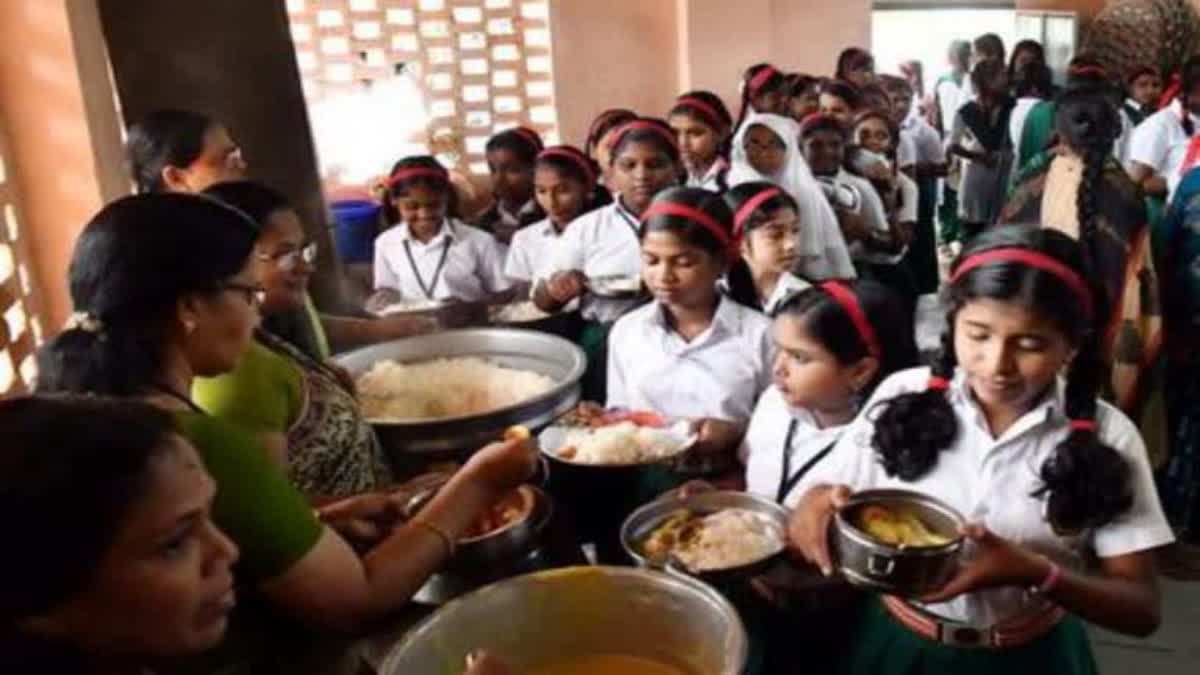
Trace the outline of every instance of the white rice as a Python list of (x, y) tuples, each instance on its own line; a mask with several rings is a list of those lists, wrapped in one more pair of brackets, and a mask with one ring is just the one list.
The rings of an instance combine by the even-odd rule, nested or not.
[(357, 385), (364, 415), (368, 420), (385, 421), (432, 419), (480, 414), (518, 404), (550, 391), (556, 383), (550, 378), (538, 373), (499, 366), (477, 357), (438, 358), (415, 364), (404, 364), (393, 361), (379, 361), (366, 373), (358, 378)]
[(667, 429), (640, 427), (630, 421), (594, 429), (573, 429), (567, 432), (564, 445), (576, 448), (576, 452), (571, 461), (586, 464), (627, 464), (653, 461), (669, 457), (679, 452), (680, 444), (678, 434)]
[(680, 562), (693, 571), (717, 570), (755, 563), (779, 552), (784, 548), (783, 534), (776, 525), (767, 518), (750, 510), (731, 508), (712, 513), (704, 517), (698, 527), (696, 535), (683, 546), (676, 547), (673, 552)]
[(538, 308), (531, 300), (522, 302), (512, 303), (495, 308), (492, 312), (491, 317), (492, 321), (503, 323), (521, 323), (540, 320), (552, 316)]

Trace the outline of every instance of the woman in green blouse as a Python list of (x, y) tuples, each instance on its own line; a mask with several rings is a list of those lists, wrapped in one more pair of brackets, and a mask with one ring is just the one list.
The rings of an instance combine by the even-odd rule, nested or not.
[[(258, 232), (242, 213), (211, 199), (178, 193), (131, 196), (109, 204), (88, 223), (76, 244), (70, 270), (70, 291), (76, 312), (67, 328), (39, 353), (39, 391), (59, 391), (139, 398), (173, 413), (218, 485), (213, 519), (242, 550), (234, 575), (242, 594), (269, 606), (272, 615), (324, 634), (353, 632), (404, 603), (449, 558), (456, 540), (477, 513), (531, 474), (536, 456), (521, 443), (494, 444), (479, 451), (414, 519), (395, 529), (361, 558), (334, 530), (318, 521), (303, 495), (293, 487), (257, 437), (203, 413), (189, 397), (194, 378), (231, 371), (251, 342), (263, 293), (256, 278), (252, 253)], [(248, 672), (273, 673), (271, 664), (296, 649), (298, 644), (265, 645), (256, 650)], [(236, 614), (234, 663), (248, 662), (246, 641), (236, 641)]]
[[(312, 358), (285, 341), (260, 328), (248, 350), (233, 370), (213, 378), (197, 378), (191, 391), (196, 401), (206, 412), (261, 436), (272, 453), (283, 460), (292, 481), (302, 492), (315, 497), (341, 497), (378, 489), (394, 481), (373, 429), (363, 417), (353, 391), (353, 385), (341, 370)], [(304, 308), (308, 283), (316, 262), (317, 244), (307, 238), (298, 213), (279, 192), (251, 181), (215, 184), (203, 193), (238, 209), (254, 223), (258, 233), (252, 261), (265, 293), (260, 311), (264, 318), (292, 315)]]

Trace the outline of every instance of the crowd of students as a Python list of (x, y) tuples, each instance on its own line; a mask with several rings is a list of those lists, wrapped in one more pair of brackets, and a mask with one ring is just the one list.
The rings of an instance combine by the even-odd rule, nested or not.
[[(1152, 633), (1161, 621), (1154, 553), (1177, 539), (1181, 551), (1200, 536), (1200, 436), (1194, 403), (1200, 367), (1193, 346), (1200, 293), (1200, 174), (1190, 170), (1200, 155), (1200, 61), (1189, 63), (1160, 107), (1162, 74), (1143, 67), (1122, 82), (1085, 54), (1072, 60), (1064, 88), (1055, 88), (1040, 44), (1022, 41), (1007, 64), (1002, 40), (989, 35), (950, 47), (951, 72), (926, 91), (918, 68), (880, 75), (866, 50), (846, 49), (826, 79), (757, 64), (745, 70), (737, 117), (712, 92), (686, 91), (660, 118), (618, 108), (600, 113), (580, 145), (549, 146), (523, 126), (496, 134), (485, 147), (495, 200), (483, 213), (464, 214), (450, 172), (430, 155), (401, 158), (382, 184), (387, 224), (375, 242), (372, 308), (407, 302), (493, 305), (522, 301), (579, 318), (571, 335), (588, 353), (585, 399), (693, 420), (699, 441), (655, 491), (707, 481), (736, 486), (788, 506), (795, 553), (826, 574), (833, 571), (826, 536), (832, 515), (854, 490), (902, 486), (938, 497), (968, 517), (969, 556), (946, 588), (919, 600), (860, 599), (843, 624), (771, 613), (762, 671), (785, 672), (806, 657), (855, 673), (1033, 672), (1092, 673), (1097, 670), (1081, 620), (1137, 636)], [(246, 179), (251, 170), (227, 127), (200, 114), (162, 110), (132, 127), (127, 148), (138, 194), (106, 205), (82, 231), (69, 269), (73, 319), (39, 354), (38, 395), (0, 402), (0, 519), (16, 537), (4, 561), (0, 664), (13, 672), (133, 673), (148, 666), (168, 672), (338, 672), (345, 638), (402, 605), (447, 561), (473, 514), (534, 472), (534, 452), (520, 441), (493, 444), (475, 453), (416, 517), (393, 529), (379, 525), (398, 508), (387, 491), (397, 479), (330, 350), (435, 331), (436, 323), (405, 315), (376, 318), (319, 315), (306, 291), (319, 252), (297, 210), (277, 191)], [(940, 291), (946, 322), (940, 349), (921, 366), (913, 326), (918, 297)], [(617, 298), (592, 292), (597, 279), (640, 279), (640, 294)], [(954, 643), (968, 629), (981, 644)]]

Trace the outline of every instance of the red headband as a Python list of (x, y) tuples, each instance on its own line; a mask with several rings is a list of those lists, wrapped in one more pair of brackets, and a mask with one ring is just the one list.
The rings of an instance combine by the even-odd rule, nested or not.
[(511, 131), (515, 133), (530, 143), (530, 145), (540, 152), (544, 144), (538, 134), (533, 130), (523, 127), (514, 127)]
[(713, 126), (725, 126), (726, 124), (716, 108), (710, 104), (696, 97), (684, 97), (677, 100), (676, 105), (683, 105), (690, 106), (697, 109), (706, 115)]
[(590, 163), (581, 152), (568, 146), (555, 146), (543, 150), (538, 156), (539, 160), (546, 157), (561, 157), (569, 160), (578, 166), (584, 174), (588, 182), (587, 187), (591, 187), (596, 182), (597, 178), (594, 170)]
[[(587, 138), (592, 140), (601, 126), (605, 125), (611, 119), (618, 116), (629, 115), (634, 115), (631, 111), (619, 109), (614, 109), (605, 112), (595, 118), (589, 128)], [(599, 137), (594, 141), (599, 142)]]
[(1078, 77), (1079, 76), (1094, 76), (1102, 78), (1108, 78), (1108, 73), (1103, 67), (1096, 65), (1085, 65), (1069, 69), (1069, 75)]
[(1074, 270), (1057, 260), (1040, 252), (1019, 248), (999, 248), (972, 255), (963, 261), (954, 272), (951, 278), (952, 284), (972, 270), (985, 265), (998, 262), (1021, 264), (1044, 271), (1058, 278), (1074, 292), (1084, 307), (1086, 315), (1090, 318), (1094, 317), (1094, 300), (1091, 290), (1082, 276)]
[(767, 65), (752, 77), (747, 86), (747, 91), (750, 97), (757, 95), (760, 88), (778, 72), (773, 66)]
[(615, 148), (626, 134), (634, 130), (641, 129), (649, 129), (668, 141), (671, 147), (678, 148), (678, 142), (674, 133), (656, 123), (643, 119), (631, 121), (619, 127), (616, 134), (613, 139), (612, 147)]
[(388, 187), (393, 187), (397, 184), (402, 181), (420, 177), (430, 178), (434, 178), (445, 182), (449, 181), (448, 173), (443, 170), (436, 169), (428, 167), (404, 167), (396, 170), (389, 178), (387, 182)]
[(652, 217), (658, 215), (669, 215), (685, 218), (701, 226), (712, 234), (725, 247), (727, 254), (735, 254), (734, 241), (728, 230), (707, 214), (697, 209), (688, 206), (662, 201), (650, 205), (640, 218), (640, 222), (644, 224)]
[(772, 187), (763, 190), (752, 197), (748, 200), (738, 209), (734, 215), (734, 235), (735, 239), (740, 239), (745, 230), (745, 223), (749, 218), (763, 203), (772, 198), (781, 194), (780, 188)]
[(843, 283), (836, 281), (830, 281), (820, 284), (820, 288), (830, 295), (850, 318), (855, 328), (866, 347), (869, 355), (877, 359), (882, 358), (882, 349), (875, 331), (862, 308), (861, 304), (851, 289)]

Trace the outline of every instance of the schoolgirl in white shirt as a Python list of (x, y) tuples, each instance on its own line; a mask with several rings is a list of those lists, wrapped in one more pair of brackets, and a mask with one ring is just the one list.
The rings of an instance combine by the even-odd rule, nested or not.
[(1085, 632), (1075, 616), (1125, 634), (1145, 636), (1157, 629), (1161, 610), (1152, 550), (1174, 539), (1161, 509), (1143, 443), (1135, 426), (1117, 409), (1096, 399), (1104, 371), (1097, 346), (1108, 309), (1088, 280), (1079, 243), (1054, 230), (1009, 226), (989, 229), (968, 243), (952, 272), (947, 294), (949, 331), (934, 367), (903, 371), (884, 382), (829, 456), (801, 482), (802, 496), (791, 522), (792, 543), (828, 575), (831, 569), (826, 534), (833, 513), (855, 489), (903, 488), (940, 498), (966, 518), (967, 558), (944, 588), (920, 599), (886, 598), (869, 610), (857, 632), (847, 672), (924, 674), (1042, 672), (1069, 675), (1097, 672)]
[(518, 297), (526, 297), (536, 280), (546, 277), (550, 269), (557, 244), (563, 232), (576, 217), (611, 202), (611, 197), (597, 182), (597, 172), (591, 160), (580, 150), (571, 146), (562, 145), (544, 149), (535, 160), (534, 187), (535, 198), (547, 217), (516, 232), (509, 247), (505, 264), (505, 275), (517, 290)]
[(885, 377), (918, 363), (912, 317), (889, 289), (875, 282), (861, 280), (848, 282), (832, 281), (789, 295), (775, 312), (772, 331), (776, 352), (773, 368), (773, 385), (760, 397), (740, 452), (746, 463), (746, 485), (749, 492), (793, 507), (799, 496), (794, 487), (827, 456), (861, 406)]
[(485, 231), (492, 233), (504, 252), (517, 231), (543, 218), (544, 214), (534, 196), (534, 166), (537, 156), (545, 146), (538, 132), (526, 127), (515, 127), (496, 134), (489, 138), (485, 147), (485, 156), (492, 184), (494, 203), (474, 224)]
[(405, 301), (504, 302), (509, 295), (509, 284), (503, 273), (503, 257), (499, 247), (491, 235), (461, 222), (453, 216), (454, 193), (446, 170), (431, 156), (415, 156), (398, 161), (388, 180), (389, 212), (395, 216), (395, 224), (376, 239), (373, 272), (376, 292), (369, 304), (374, 307)]
[(733, 262), (726, 276), (724, 290), (740, 304), (760, 310), (770, 317), (787, 296), (811, 286), (808, 281), (792, 273), (804, 256), (821, 254), (801, 250), (798, 206), (790, 194), (772, 183), (757, 181), (741, 184), (725, 193), (724, 198), (732, 213), (735, 238), (740, 248), (741, 258)]
[(1134, 129), (1129, 146), (1129, 174), (1147, 195), (1169, 197), (1181, 180), (1188, 163), (1190, 142), (1200, 129), (1200, 58), (1194, 57), (1185, 64), (1182, 71), (1179, 94), (1170, 104), (1145, 119)]
[(668, 123), (676, 133), (683, 163), (687, 171), (686, 186), (699, 187), (723, 194), (728, 187), (727, 175), (730, 168), (728, 157), (733, 121), (722, 100), (712, 92), (702, 91), (693, 91), (684, 94), (678, 98), (668, 114)]
[(650, 410), (695, 422), (699, 439), (689, 458), (692, 473), (709, 473), (733, 467), (735, 453), (759, 396), (769, 384), (772, 354), (769, 320), (760, 313), (723, 296), (716, 284), (737, 254), (731, 224), (732, 215), (720, 195), (697, 188), (676, 188), (660, 194), (643, 214), (641, 230), (641, 275), (654, 300), (618, 320), (609, 337), (608, 406)]

